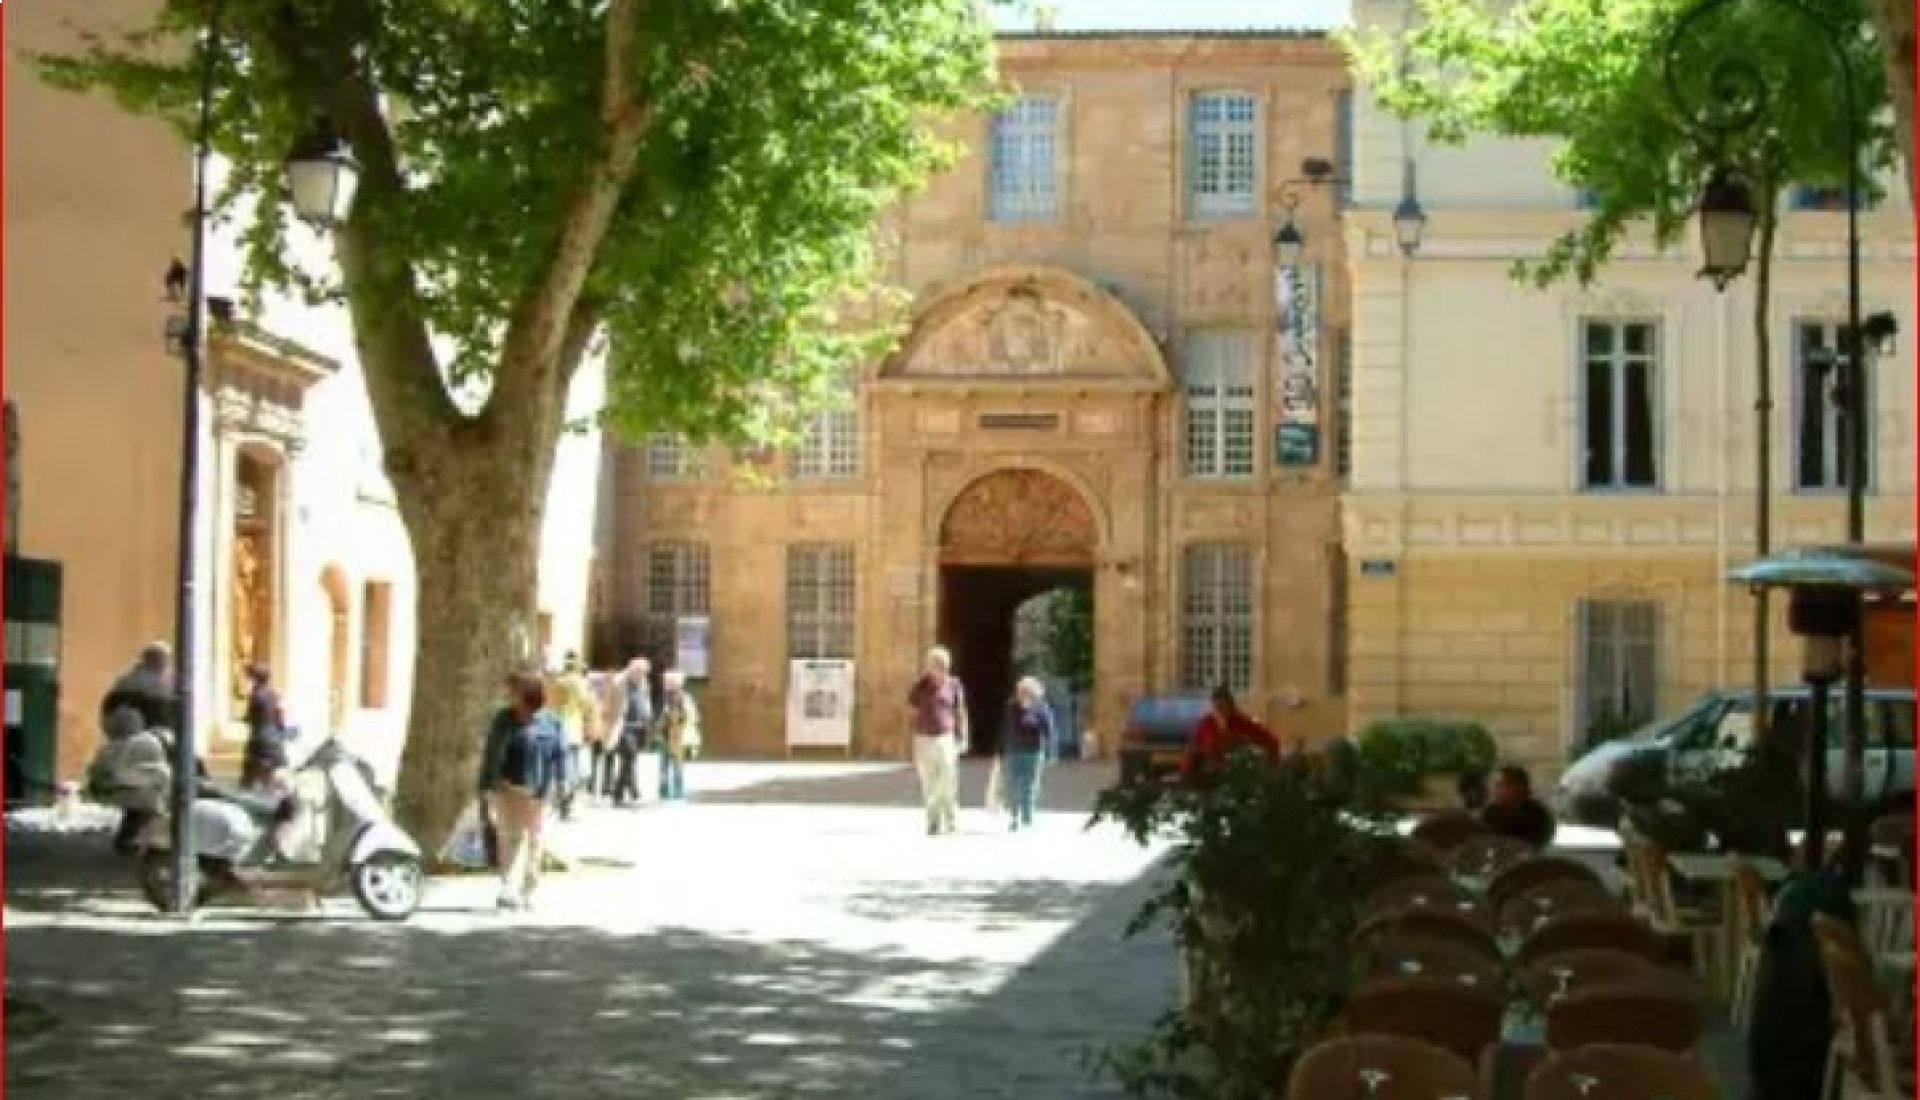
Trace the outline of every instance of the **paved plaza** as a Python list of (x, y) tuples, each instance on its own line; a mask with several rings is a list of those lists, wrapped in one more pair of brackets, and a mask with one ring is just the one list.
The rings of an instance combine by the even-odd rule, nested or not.
[[(699, 801), (682, 807), (589, 811), (563, 838), (580, 869), (549, 879), (536, 914), (497, 916), (491, 879), (437, 881), (417, 919), (402, 927), (370, 924), (349, 899), (330, 900), (322, 911), (217, 910), (184, 927), (146, 913), (99, 835), (9, 839), (7, 989), (40, 1019), (31, 1038), (9, 1031), (5, 1083), (8, 1097), (422, 1098), (747, 1098), (866, 1093), (880, 1098), (1115, 1096), (1082, 1065), (1089, 1051), (1142, 1032), (1172, 1002), (1178, 978), (1165, 940), (1121, 938), (1152, 874), (1152, 857), (1111, 828), (1087, 832), (1085, 809), (1111, 769), (1069, 764), (1052, 772), (1043, 817), (1034, 832), (1010, 836), (975, 808), (956, 837), (924, 837), (910, 772), (894, 765), (711, 764), (695, 767)], [(979, 807), (984, 773), (968, 771), (968, 806)]]

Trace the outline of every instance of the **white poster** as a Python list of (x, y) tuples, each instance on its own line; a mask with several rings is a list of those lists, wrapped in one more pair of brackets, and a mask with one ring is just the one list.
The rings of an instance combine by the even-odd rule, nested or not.
[(851, 747), (854, 700), (854, 663), (849, 660), (795, 660), (790, 663), (790, 675), (787, 699), (787, 742), (790, 747)]
[(689, 679), (706, 679), (709, 674), (709, 664), (711, 621), (709, 616), (682, 616), (677, 619), (675, 633), (675, 666)]

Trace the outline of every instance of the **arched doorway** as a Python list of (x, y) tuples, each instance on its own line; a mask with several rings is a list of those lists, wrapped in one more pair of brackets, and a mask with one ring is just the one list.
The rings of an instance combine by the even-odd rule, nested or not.
[(974, 752), (990, 752), (998, 745), (1000, 708), (1018, 675), (1036, 669), (1016, 668), (1016, 632), (1021, 608), (1045, 593), (1072, 592), (1076, 598), (1060, 603), (1090, 617), (1099, 534), (1091, 509), (1078, 491), (1058, 477), (1033, 468), (1001, 469), (971, 482), (949, 505), (940, 528), (939, 553), (940, 583), (938, 636), (955, 655), (956, 671), (967, 686)]

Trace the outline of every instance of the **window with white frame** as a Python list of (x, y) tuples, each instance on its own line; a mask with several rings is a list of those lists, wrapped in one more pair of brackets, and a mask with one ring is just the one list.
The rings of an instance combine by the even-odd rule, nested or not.
[(805, 543), (788, 546), (786, 564), (786, 591), (788, 647), (790, 659), (851, 659), (854, 655), (855, 629), (855, 550), (851, 543)]
[(1191, 690), (1206, 690), (1223, 683), (1241, 693), (1252, 687), (1254, 663), (1254, 554), (1249, 546), (1233, 544), (1197, 544), (1186, 547), (1182, 559), (1181, 592), (1182, 685)]
[(990, 216), (995, 222), (1050, 221), (1058, 215), (1058, 156), (1059, 100), (1053, 96), (1023, 95), (993, 117), (990, 126)]
[(700, 452), (677, 435), (658, 433), (649, 437), (645, 445), (645, 471), (650, 480), (682, 480), (697, 477), (701, 471)]
[[(1848, 358), (1841, 338), (1843, 323), (1803, 319), (1794, 325), (1794, 486), (1800, 490), (1836, 490), (1848, 487), (1847, 456), (1850, 422), (1845, 413), (1843, 380), (1848, 368)], [(1870, 384), (1865, 395), (1867, 408), (1866, 423), (1872, 424), (1872, 388)]]
[(1258, 110), (1254, 96), (1238, 92), (1197, 93), (1191, 100), (1188, 140), (1190, 216), (1203, 219), (1249, 217), (1255, 215), (1258, 154)]
[(1602, 732), (1615, 736), (1640, 727), (1656, 718), (1656, 646), (1660, 605), (1650, 600), (1581, 600), (1577, 605), (1577, 663), (1578, 669), (1577, 730), (1588, 739)]
[(1583, 488), (1599, 490), (1653, 489), (1659, 484), (1658, 364), (1656, 323), (1644, 320), (1588, 319), (1581, 324), (1581, 408), (1584, 457), (1581, 473)]
[(647, 548), (645, 559), (644, 609), (642, 617), (642, 642), (645, 652), (661, 661), (673, 661), (677, 620), (683, 616), (708, 614), (710, 606), (710, 570), (708, 548), (703, 542), (678, 541), (654, 543)]
[(1195, 330), (1186, 336), (1183, 375), (1186, 402), (1185, 423), (1185, 471), (1192, 478), (1251, 478), (1255, 468), (1256, 373), (1259, 343), (1257, 334), (1248, 330)]
[(830, 479), (851, 478), (858, 474), (860, 453), (859, 420), (852, 392), (836, 396), (836, 404), (813, 413), (806, 421), (794, 457), (794, 475), (803, 479)]

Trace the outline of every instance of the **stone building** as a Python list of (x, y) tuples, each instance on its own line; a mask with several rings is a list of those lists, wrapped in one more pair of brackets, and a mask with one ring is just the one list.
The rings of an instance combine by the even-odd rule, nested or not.
[[(999, 67), (1014, 98), (999, 114), (956, 122), (966, 157), (903, 206), (887, 228), (892, 281), (913, 295), (910, 331), (892, 356), (859, 369), (846, 408), (821, 415), (797, 452), (776, 459), (773, 482), (748, 480), (734, 457), (661, 439), (613, 457), (600, 603), (603, 664), (640, 650), (673, 661), (679, 619), (708, 618), (707, 736), (716, 752), (783, 752), (790, 661), (850, 657), (856, 685), (851, 751), (882, 756), (904, 750), (904, 696), (927, 645), (951, 645), (977, 711), (996, 705), (1010, 685), (1011, 619), (1024, 599), (1065, 586), (1091, 590), (1096, 640), (1090, 705), (1082, 720), (1108, 746), (1136, 697), (1232, 682), (1253, 712), (1303, 736), (1343, 729), (1346, 713), (1336, 611), (1342, 579), (1337, 518), (1341, 420), (1324, 367), (1347, 315), (1335, 184), (1287, 188), (1309, 158), (1342, 164), (1347, 77), (1339, 49), (1319, 33), (1035, 33), (1002, 37)], [(1279, 279), (1272, 237), (1288, 216), (1321, 246)]]
[[(140, 25), (159, 0), (101, 0), (86, 5), (22, 4), (8, 15), (6, 83), (7, 200), (6, 411), (24, 461), (7, 475), (20, 488), (18, 522), (9, 514), (8, 550), (64, 567), (64, 619), (59, 655), (58, 747), (52, 780), (81, 772), (98, 738), (97, 701), (145, 642), (174, 637), (183, 365), (164, 333), (185, 312), (185, 286), (162, 278), (191, 245), (181, 215), (190, 206), (191, 154), (165, 126), (125, 114), (107, 97), (59, 93), (38, 80), (28, 55), (77, 47), (77, 31)], [(275, 297), (254, 317), (235, 309), (237, 225), (211, 238), (207, 285), (214, 304), (202, 410), (196, 684), (207, 725), (199, 734), (217, 766), (237, 758), (245, 736), (238, 720), (245, 665), (256, 660), (272, 669), (291, 721), (306, 730), (336, 730), (386, 772), (397, 763), (411, 689), (414, 596), (412, 554), (380, 463), (379, 444), (344, 313)], [(599, 442), (590, 436), (566, 438), (557, 459), (541, 557), (542, 638), (557, 650), (580, 646), (584, 629)], [(599, 372), (584, 369), (569, 402), (574, 415), (598, 409)], [(293, 242), (302, 261), (325, 262), (325, 241), (304, 234)]]
[[(1350, 593), (1353, 723), (1413, 714), (1481, 718), (1514, 757), (1551, 774), (1597, 725), (1675, 713), (1703, 690), (1751, 684), (1753, 614), (1750, 597), (1721, 578), (1752, 555), (1755, 536), (1753, 278), (1737, 280), (1722, 294), (1695, 275), (1702, 263), (1694, 240), (1664, 255), (1645, 240), (1627, 241), (1595, 287), (1533, 290), (1510, 277), (1513, 261), (1540, 256), (1551, 239), (1581, 223), (1581, 196), (1550, 174), (1551, 144), (1490, 139), (1437, 148), (1361, 94), (1355, 123), (1354, 206), (1347, 214), (1347, 263), (1353, 279), (1353, 471), (1343, 507)], [(1784, 218), (1773, 281), (1773, 543), (1779, 547), (1843, 543), (1844, 491), (1828, 356), (1845, 313), (1845, 216), (1837, 195), (1798, 189)], [(1869, 393), (1872, 446), (1866, 514), (1868, 542), (1912, 544), (1914, 497), (1914, 236), (1904, 181), (1887, 179), (1881, 204), (1862, 213), (1864, 314), (1891, 311), (1902, 329), (1895, 354), (1873, 362)], [(1910, 608), (1875, 621), (1878, 680), (1911, 683)], [(1401, 256), (1387, 219), (1410, 181), (1431, 221), (1413, 258)], [(1359, 24), (1397, 29), (1410, 8), (1403, 0), (1364, 0), (1354, 11)], [(1797, 681), (1797, 654), (1781, 620), (1772, 647), (1777, 684)]]

